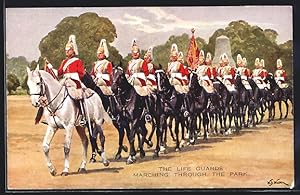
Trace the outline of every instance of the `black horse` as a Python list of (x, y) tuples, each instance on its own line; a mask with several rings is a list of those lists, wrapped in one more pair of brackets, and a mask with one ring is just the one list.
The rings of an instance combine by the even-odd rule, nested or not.
[[(252, 101), (252, 105), (255, 110), (255, 111), (252, 112), (255, 114), (255, 119), (253, 116), (252, 122), (254, 126), (262, 122), (262, 121), (264, 117), (264, 113), (269, 106), (268, 107), (270, 97), (268, 96), (269, 92), (267, 88), (261, 89), (258, 86), (253, 79), (249, 78), (248, 77), (248, 81), (252, 89), (251, 99), (253, 102)], [(260, 117), (260, 119), (258, 119), (257, 113), (259, 113)], [(255, 120), (256, 117), (256, 122)]]
[(147, 102), (148, 102), (147, 97), (141, 96), (137, 93), (132, 85), (128, 83), (127, 79), (122, 68), (120, 67), (113, 67), (113, 82), (111, 88), (113, 92), (116, 99), (116, 112), (118, 112), (123, 121), (127, 121), (127, 125), (131, 128), (126, 130), (127, 137), (130, 144), (130, 152), (129, 156), (127, 160), (127, 164), (135, 163), (136, 159), (136, 151), (134, 145), (134, 141), (135, 135), (139, 134), (142, 136), (138, 136), (139, 140), (139, 149), (141, 159), (145, 156), (145, 152), (143, 146), (146, 140), (147, 128), (146, 130), (145, 124), (146, 122), (144, 118), (148, 116), (149, 110)]
[[(249, 103), (251, 96), (252, 90), (250, 90), (246, 89), (246, 88), (242, 82), (241, 76), (238, 74), (236, 74), (235, 77), (235, 87), (238, 92), (239, 96), (238, 102), (238, 106), (240, 117), (240, 126), (244, 125), (244, 127), (248, 127), (248, 121), (246, 121), (246, 115), (247, 107), (248, 109), (248, 113), (253, 113), (253, 111), (249, 109), (253, 109), (253, 107), (248, 107)], [(249, 115), (248, 118), (249, 120)]]
[[(223, 82), (216, 78), (213, 82), (214, 89), (215, 89), (217, 94), (219, 95), (220, 103), (221, 107), (220, 108), (220, 116), (219, 114), (220, 124), (221, 128), (225, 128), (225, 134), (227, 131), (231, 126), (232, 110), (233, 96), (232, 94), (227, 88), (224, 84)], [(227, 118), (229, 118), (229, 123), (227, 126)]]
[[(102, 103), (105, 109), (111, 117), (114, 120), (112, 120), (114, 127), (118, 130), (119, 136), (119, 147), (117, 152), (115, 156), (115, 160), (121, 158), (121, 153), (123, 149), (126, 153), (128, 150), (127, 146), (123, 145), (124, 129), (124, 128), (129, 129), (128, 125), (125, 121), (120, 118), (119, 114), (116, 109), (116, 99), (114, 96), (110, 95), (105, 95), (102, 91), (94, 82), (90, 74), (86, 72), (84, 76), (82, 81), (86, 87), (93, 89), (100, 97), (102, 101)], [(89, 135), (92, 148), (92, 156), (90, 160), (91, 164), (92, 163), (96, 162), (96, 156), (97, 152), (101, 157), (101, 149), (98, 148), (97, 141), (97, 136), (99, 133), (99, 138), (101, 145), (103, 145), (105, 138), (103, 132), (93, 128), (93, 135)]]
[(188, 130), (189, 128), (189, 143), (194, 144), (197, 137), (196, 131), (197, 125), (196, 126), (197, 120), (197, 116), (201, 113), (203, 121), (204, 133), (204, 139), (207, 139), (208, 126), (209, 122), (208, 115), (208, 104), (209, 96), (205, 89), (199, 84), (197, 74), (191, 71), (190, 75), (189, 90), (184, 99), (186, 105), (186, 109), (188, 113), (189, 118)]
[(287, 119), (289, 107), (288, 102), (289, 99), (292, 103), (293, 105), (293, 90), (291, 85), (288, 86), (290, 87), (284, 88), (280, 88), (278, 84), (276, 82), (272, 73), (268, 73), (267, 78), (266, 76), (266, 81), (269, 82), (270, 86), (270, 90), (272, 93), (273, 97), (273, 101), (271, 102), (272, 114), (272, 119), (274, 119), (275, 115), (275, 102), (278, 102), (279, 105), (280, 117), (278, 118), (282, 119), (282, 100), (285, 104), (286, 108), (286, 112), (284, 116), (285, 119), (286, 117)]
[(176, 91), (174, 86), (171, 85), (168, 78), (166, 73), (162, 70), (156, 70), (155, 75), (157, 83), (157, 94), (159, 107), (161, 108), (161, 114), (159, 118), (160, 122), (159, 121), (159, 126), (160, 130), (157, 130), (157, 138), (158, 138), (156, 146), (154, 153), (155, 156), (158, 156), (158, 152), (160, 151), (160, 146), (164, 146), (163, 135), (167, 130), (167, 119), (171, 117), (174, 117), (175, 121), (175, 125), (176, 145), (175, 149), (177, 152), (180, 148), (179, 147), (179, 124), (181, 124), (182, 132), (183, 134), (184, 130), (184, 120), (182, 108), (183, 108), (184, 98), (184, 94), (182, 94)]

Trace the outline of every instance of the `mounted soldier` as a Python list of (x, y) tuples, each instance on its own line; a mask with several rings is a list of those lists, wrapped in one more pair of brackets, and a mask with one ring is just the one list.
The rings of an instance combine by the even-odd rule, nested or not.
[(142, 67), (148, 66), (144, 73), (147, 79), (146, 84), (147, 88), (152, 92), (156, 90), (157, 89), (157, 85), (155, 77), (156, 66), (152, 63), (153, 59), (153, 49), (151, 46), (147, 51), (144, 56), (144, 59)]
[(247, 90), (251, 90), (252, 89), (248, 81), (248, 79), (250, 76), (250, 74), (249, 69), (248, 69), (245, 67), (247, 62), (246, 59), (247, 58), (242, 58), (242, 57), (239, 53), (237, 56), (237, 65), (238, 67), (236, 72), (241, 76), (242, 84), (244, 85)]
[[(183, 64), (185, 64), (184, 60), (184, 56), (182, 51), (180, 51), (178, 55), (178, 57), (177, 61), (181, 63), (185, 70), (188, 71), (188, 67)], [(186, 74), (184, 75), (182, 75), (183, 86), (186, 92), (189, 90), (188, 84), (189, 82), (188, 75)]]
[[(211, 66), (206, 64), (206, 59), (204, 59), (204, 52), (202, 49), (200, 52), (199, 58), (199, 62), (198, 67), (196, 71), (197, 76), (198, 74), (199, 84), (209, 93), (213, 93), (214, 91), (213, 84), (211, 80), (210, 81), (211, 75)], [(211, 55), (209, 52), (207, 58), (208, 64), (211, 64)]]
[(208, 52), (206, 56), (205, 63), (209, 68), (210, 72), (210, 77), (209, 77), (213, 82), (216, 78), (217, 76), (217, 71), (216, 67), (213, 67), (212, 64), (212, 56), (210, 52)]
[[(58, 76), (63, 76), (64, 79), (61, 80), (67, 88), (69, 94), (75, 102), (78, 107), (80, 112), (79, 119), (79, 124), (83, 126), (86, 124), (85, 114), (84, 97), (83, 85), (81, 81), (82, 80), (85, 73), (83, 62), (77, 57), (78, 53), (78, 47), (77, 49), (76, 39), (75, 35), (70, 35), (67, 43), (65, 47), (66, 59), (63, 60), (60, 66), (57, 71), (58, 72)], [(47, 69), (52, 70), (53, 69), (53, 65), (46, 61), (47, 65)]]
[(288, 84), (286, 82), (287, 76), (286, 71), (281, 67), (283, 67), (281, 59), (277, 59), (277, 63), (276, 66), (277, 70), (275, 71), (274, 76), (276, 82), (279, 86), (281, 88), (287, 88), (288, 86)]
[(135, 89), (139, 95), (144, 96), (148, 94), (148, 89), (147, 91), (146, 83), (147, 79), (145, 74), (149, 73), (148, 72), (148, 67), (146, 63), (142, 63), (144, 62), (144, 60), (140, 58), (140, 50), (137, 44), (137, 42), (135, 38), (132, 42), (132, 46), (131, 53), (132, 58), (128, 63), (126, 74), (126, 76), (128, 80), (129, 83), (134, 86)]
[(260, 89), (264, 89), (265, 85), (265, 82), (263, 80), (265, 77), (264, 72), (262, 68), (261, 63), (259, 58), (256, 58), (255, 61), (255, 69), (252, 70), (252, 78)]
[(229, 91), (235, 91), (234, 82), (235, 72), (234, 68), (230, 66), (228, 57), (226, 53), (224, 53), (223, 56), (223, 65), (224, 65), (220, 71), (220, 76), (222, 77), (222, 81)]
[(113, 67), (111, 62), (106, 59), (109, 57), (109, 53), (106, 41), (105, 39), (102, 39), (97, 50), (97, 60), (98, 61), (94, 62), (93, 68), (91, 74), (92, 77), (97, 86), (99, 86), (102, 91), (105, 95), (111, 95), (112, 93), (111, 89), (112, 79), (112, 69)]
[(182, 77), (188, 75), (188, 71), (185, 67), (184, 69), (184, 65), (178, 61), (178, 48), (176, 44), (174, 42), (171, 47), (171, 50), (170, 61), (168, 64), (167, 73), (170, 79), (171, 86), (172, 84), (178, 92), (182, 93), (186, 93), (185, 89), (183, 88), (184, 82), (182, 79)]

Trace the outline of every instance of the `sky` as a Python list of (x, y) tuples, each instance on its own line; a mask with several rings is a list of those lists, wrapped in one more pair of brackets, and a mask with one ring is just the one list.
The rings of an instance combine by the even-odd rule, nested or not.
[(38, 47), (40, 40), (50, 32), (54, 30), (56, 25), (64, 18), (68, 16), (78, 16), (87, 12), (92, 12), (96, 13), (100, 16), (109, 18), (115, 26), (117, 31), (117, 37), (112, 45), (116, 47), (124, 57), (131, 51), (131, 42), (135, 37), (140, 48), (145, 50), (152, 46), (164, 44), (171, 35), (180, 35), (184, 33), (191, 34), (191, 29), (196, 28), (195, 37), (199, 36), (203, 38), (208, 42), (209, 37), (219, 28), (225, 28), (231, 21), (244, 20), (251, 25), (256, 25), (264, 29), (273, 29), (278, 33), (277, 42), (282, 43), (293, 38), (292, 6), (207, 6), (209, 7), (198, 6), (190, 7), (186, 6), (184, 7), (97, 7), (93, 8), (89, 7), (47, 8), (7, 8), (5, 20), (6, 40), (6, 52), (11, 57), (25, 56), (28, 61), (37, 60), (40, 55)]

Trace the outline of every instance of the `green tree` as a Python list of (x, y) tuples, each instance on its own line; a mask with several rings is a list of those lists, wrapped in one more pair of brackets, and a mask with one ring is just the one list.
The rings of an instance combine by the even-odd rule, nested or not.
[(18, 86), (19, 87), (20, 86), (20, 82), (18, 78), (15, 74), (11, 73), (10, 72), (7, 76), (7, 82), (6, 80), (7, 85), (7, 89), (10, 95), (11, 93), (12, 95), (12, 92), (16, 90)]
[(93, 62), (96, 61), (96, 52), (99, 45), (101, 39), (106, 39), (108, 45), (108, 49), (110, 53), (109, 60), (113, 62), (113, 64), (118, 64), (122, 61), (122, 57), (116, 48), (110, 45), (114, 40), (117, 36), (115, 27), (109, 19), (104, 17), (99, 16), (95, 13), (88, 12), (83, 14), (78, 17), (67, 17), (62, 20), (56, 27), (53, 31), (49, 32), (48, 35), (43, 38), (40, 43), (39, 46), (42, 58), (39, 59), (39, 63), (44, 65), (43, 58), (47, 57), (50, 62), (52, 63), (55, 68), (59, 67), (61, 62), (65, 57), (65, 46), (68, 40), (69, 35), (74, 34), (76, 37), (76, 42), (78, 47), (79, 53), (79, 58), (83, 60), (86, 69), (89, 71), (92, 69)]
[(270, 72), (274, 72), (276, 68), (276, 61), (279, 57), (285, 63), (286, 67), (285, 67), (288, 74), (292, 73), (292, 41), (288, 41), (286, 44), (278, 45), (276, 41), (278, 34), (275, 30), (271, 29), (266, 29), (264, 30), (257, 26), (252, 26), (243, 20), (231, 21), (225, 29), (219, 29), (213, 33), (213, 34), (209, 39), (208, 45), (205, 47), (214, 53), (215, 42), (217, 37), (223, 35), (229, 37), (232, 51), (232, 56), (235, 60), (238, 53), (247, 58), (248, 64), (248, 68), (253, 69), (255, 68), (254, 64), (255, 58), (264, 59), (266, 68)]

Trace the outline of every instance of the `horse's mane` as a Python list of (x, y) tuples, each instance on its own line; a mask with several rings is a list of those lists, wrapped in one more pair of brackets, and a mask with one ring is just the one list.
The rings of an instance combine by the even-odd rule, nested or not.
[[(59, 81), (55, 79), (54, 79), (52, 75), (46, 71), (42, 70), (38, 70), (38, 71), (43, 79), (43, 80), (51, 82), (55, 82), (56, 84), (60, 85)], [(33, 72), (33, 75), (36, 71), (35, 69)]]

